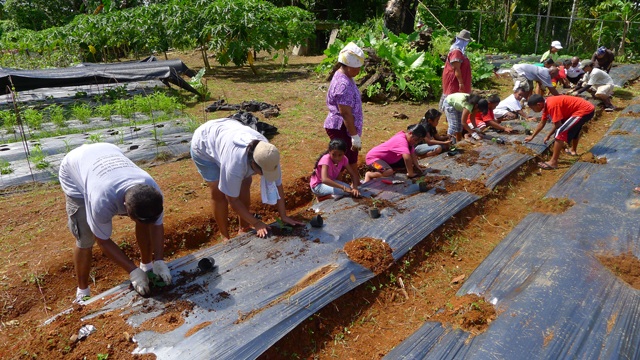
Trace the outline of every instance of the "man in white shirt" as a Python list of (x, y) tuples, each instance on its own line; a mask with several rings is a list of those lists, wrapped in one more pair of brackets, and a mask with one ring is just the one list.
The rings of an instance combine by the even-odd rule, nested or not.
[(280, 166), (280, 155), (276, 147), (268, 142), (263, 135), (233, 119), (224, 118), (208, 121), (195, 130), (191, 143), (191, 157), (197, 169), (210, 188), (214, 218), (223, 237), (229, 240), (228, 217), (228, 208), (230, 204), (239, 217), (240, 232), (244, 232), (252, 226), (259, 237), (267, 237), (270, 227), (253, 216), (249, 210), (250, 202), (250, 191), (253, 174), (262, 174), (261, 186), (262, 203), (276, 205), (282, 221), (290, 225), (302, 225), (302, 223), (287, 216), (284, 200), (284, 190), (282, 186), (282, 176)]
[(541, 88), (548, 88), (550, 93), (553, 95), (559, 95), (558, 91), (555, 88), (552, 83), (552, 78), (558, 75), (558, 68), (555, 66), (550, 66), (549, 68), (536, 66), (531, 64), (515, 64), (511, 69), (510, 74), (514, 82), (514, 91), (521, 86), (525, 92), (525, 99), (528, 99), (533, 90), (533, 81), (538, 82)]
[(602, 101), (604, 105), (604, 110), (611, 113), (615, 108), (611, 101), (611, 96), (613, 95), (614, 87), (613, 81), (610, 75), (604, 71), (594, 67), (594, 64), (590, 59), (582, 63), (582, 68), (585, 72), (582, 82), (583, 85), (569, 94), (576, 95), (588, 90), (591, 93), (593, 97)]
[[(131, 282), (135, 290), (143, 296), (150, 292), (146, 271), (151, 270), (167, 284), (171, 284), (171, 274), (163, 259), (164, 230), (163, 225), (163, 196), (158, 186), (148, 173), (138, 167), (122, 153), (118, 147), (111, 144), (99, 143), (88, 145), (83, 145), (69, 152), (62, 160), (59, 171), (60, 184), (65, 194), (69, 228), (76, 239), (76, 246), (74, 250), (74, 262), (78, 284), (75, 302), (80, 304), (90, 296), (89, 281), (93, 246), (96, 241), (105, 255), (129, 273)], [(141, 254), (141, 264), (139, 269), (111, 239), (112, 229), (112, 218), (117, 215), (126, 215), (134, 221), (136, 238)]]
[(565, 67), (567, 78), (571, 84), (577, 84), (582, 78), (585, 72), (582, 68), (582, 65), (579, 58), (574, 56), (566, 64), (565, 62)]
[(520, 87), (515, 90), (513, 94), (501, 101), (493, 111), (496, 121), (500, 122), (507, 120), (513, 120), (518, 118), (518, 115), (527, 120), (533, 120), (536, 118), (527, 116), (525, 112), (522, 110), (522, 106), (521, 101), (524, 98), (525, 92), (523, 88)]

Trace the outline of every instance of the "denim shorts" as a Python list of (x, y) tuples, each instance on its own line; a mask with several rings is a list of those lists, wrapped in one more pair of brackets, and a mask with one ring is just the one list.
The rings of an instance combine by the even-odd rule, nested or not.
[(214, 162), (205, 160), (198, 156), (194, 154), (193, 150), (190, 150), (191, 157), (196, 166), (198, 171), (206, 182), (211, 182), (220, 180), (220, 169), (219, 165)]
[(442, 146), (437, 144), (435, 145), (421, 144), (416, 146), (414, 150), (415, 150), (416, 155), (421, 156), (426, 155), (426, 154), (436, 150), (442, 148)]
[(65, 195), (66, 201), (66, 210), (68, 217), (68, 227), (69, 229), (76, 239), (76, 246), (79, 248), (92, 248), (95, 242), (95, 238), (88, 224), (86, 214), (84, 199), (70, 197)]
[(448, 128), (447, 135), (453, 135), (462, 131), (462, 127), (461, 120), (462, 112), (456, 110), (453, 106), (449, 104), (445, 101), (443, 105), (443, 110), (445, 114), (448, 124)]

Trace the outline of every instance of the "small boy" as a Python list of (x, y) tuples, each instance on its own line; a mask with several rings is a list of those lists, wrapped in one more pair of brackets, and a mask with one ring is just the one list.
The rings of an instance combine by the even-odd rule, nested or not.
[[(495, 118), (493, 110), (497, 107), (500, 102), (500, 99), (498, 95), (492, 95), (485, 99), (480, 100), (479, 105), (480, 107), (484, 107), (486, 105), (480, 105), (481, 102), (487, 103), (488, 110), (486, 114), (484, 114), (481, 112), (476, 112), (475, 117), (476, 129), (482, 132), (487, 130), (487, 126), (492, 128), (498, 131), (505, 132), (509, 134), (514, 130), (509, 127), (502, 126)], [(473, 124), (471, 123), (471, 119), (467, 119), (468, 126), (473, 129)], [(475, 135), (474, 138), (478, 139)]]
[(557, 169), (559, 156), (566, 144), (571, 144), (570, 152), (573, 156), (577, 155), (577, 148), (581, 129), (584, 124), (594, 117), (595, 111), (594, 105), (582, 98), (565, 95), (553, 96), (546, 99), (541, 96), (536, 94), (531, 96), (528, 100), (528, 105), (534, 112), (538, 112), (542, 111), (542, 116), (540, 122), (532, 135), (525, 138), (525, 142), (529, 142), (533, 140), (537, 134), (543, 130), (548, 120), (552, 121), (554, 126), (552, 130), (544, 139), (545, 143), (550, 140), (552, 136), (555, 137), (552, 156), (548, 162), (539, 162), (538, 165), (542, 170), (552, 170)]

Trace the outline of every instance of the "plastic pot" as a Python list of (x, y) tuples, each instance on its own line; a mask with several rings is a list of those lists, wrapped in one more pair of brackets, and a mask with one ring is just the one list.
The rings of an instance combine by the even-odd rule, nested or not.
[(315, 216), (310, 220), (310, 225), (315, 228), (321, 228), (323, 225), (323, 218), (319, 214)]
[(370, 217), (374, 219), (379, 218), (380, 216), (380, 212), (378, 208), (370, 208), (369, 211)]
[(212, 258), (206, 257), (201, 259), (198, 263), (198, 268), (203, 272), (211, 271), (214, 267), (216, 261)]
[(420, 182), (419, 185), (419, 191), (422, 192), (427, 192), (429, 190), (427, 184), (424, 182)]

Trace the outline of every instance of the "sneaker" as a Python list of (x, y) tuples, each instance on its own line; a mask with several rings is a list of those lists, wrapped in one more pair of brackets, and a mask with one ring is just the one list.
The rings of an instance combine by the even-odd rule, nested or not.
[(615, 107), (611, 106), (610, 107), (606, 107), (605, 106), (604, 111), (609, 112), (613, 112), (615, 109)]
[(85, 295), (77, 294), (75, 300), (71, 303), (81, 305), (85, 305), (85, 302), (89, 300), (91, 297), (87, 295)]
[(481, 140), (481, 136), (478, 133), (474, 132), (470, 135), (476, 140)]

